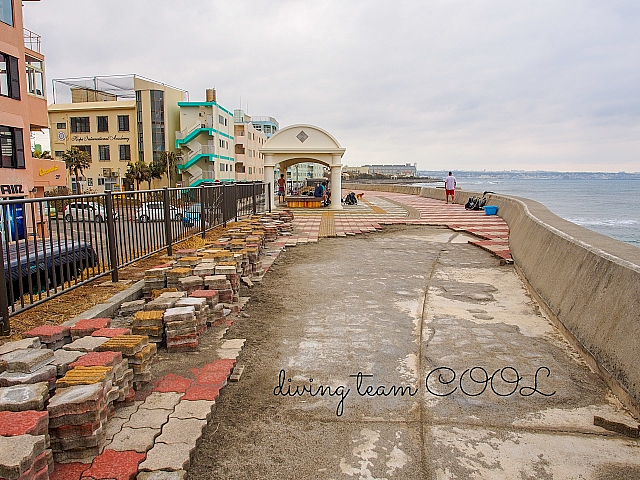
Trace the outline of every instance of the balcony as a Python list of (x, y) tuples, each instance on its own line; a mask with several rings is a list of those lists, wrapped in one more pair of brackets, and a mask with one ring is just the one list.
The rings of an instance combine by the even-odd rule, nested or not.
[(238, 154), (245, 154), (246, 151), (243, 145), (236, 144), (235, 147), (235, 153)]
[(23, 28), (24, 38), (24, 43), (25, 47), (37, 53), (41, 53), (41, 36), (35, 33), (28, 29)]

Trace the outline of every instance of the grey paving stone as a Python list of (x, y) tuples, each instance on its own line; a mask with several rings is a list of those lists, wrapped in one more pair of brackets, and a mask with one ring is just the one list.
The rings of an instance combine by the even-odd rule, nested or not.
[(193, 418), (208, 421), (210, 418), (215, 408), (215, 401), (203, 400), (192, 401), (186, 400), (181, 400), (176, 406), (174, 411), (170, 416), (170, 418), (186, 419)]
[(191, 455), (195, 447), (191, 445), (182, 443), (175, 443), (170, 445), (165, 443), (156, 443), (151, 450), (148, 451), (146, 458), (139, 466), (139, 471), (153, 471), (164, 470), (173, 471), (188, 470)]
[(18, 385), (8, 387), (0, 388), (0, 411), (12, 411), (16, 412), (30, 410), (36, 410), (40, 411), (44, 409), (44, 405), (49, 393), (48, 383), (44, 382), (34, 384)]
[[(103, 427), (106, 438), (106, 440), (109, 444), (113, 438), (117, 433), (121, 431), (123, 424), (128, 421), (128, 418), (120, 418), (113, 416)], [(105, 444), (105, 448), (109, 448), (107, 444)]]
[(194, 449), (202, 434), (202, 429), (206, 426), (207, 422), (206, 420), (191, 418), (186, 419), (172, 418), (162, 427), (162, 432), (156, 441), (168, 444), (180, 444), (182, 443), (192, 445)]
[(128, 421), (124, 425), (124, 427), (135, 428), (143, 428), (147, 427), (159, 429), (167, 422), (169, 415), (172, 411), (164, 409), (144, 409), (140, 408), (137, 412), (133, 413)]
[(0, 346), (0, 356), (17, 350), (33, 348), (37, 349), (41, 348), (41, 343), (39, 337), (31, 337), (20, 340), (6, 343)]
[(54, 354), (53, 350), (38, 348), (28, 348), (26, 349), (16, 350), (6, 354), (1, 357), (7, 364), (7, 371), (12, 372), (18, 372), (31, 373), (41, 368), (49, 363), (53, 360)]
[(80, 356), (84, 355), (84, 352), (76, 351), (70, 351), (62, 349), (54, 350), (54, 357), (50, 364), (57, 366), (57, 375), (61, 377), (68, 371), (68, 365), (73, 362), (77, 360)]
[(17, 372), (4, 372), (0, 374), (0, 387), (6, 387), (15, 385), (30, 384), (42, 382), (47, 382), (51, 379), (55, 379), (57, 375), (57, 368), (53, 365), (46, 365), (41, 368), (31, 373)]
[(107, 448), (117, 451), (135, 451), (141, 453), (145, 453), (153, 447), (155, 438), (159, 435), (161, 429), (151, 428), (131, 428), (124, 426), (113, 438), (111, 442)]
[(241, 349), (246, 341), (246, 339), (231, 339), (223, 342), (220, 348), (225, 349)]
[(31, 468), (36, 457), (45, 451), (45, 436), (41, 435), (37, 436), (33, 435), (20, 435), (11, 437), (0, 437), (0, 478), (11, 479), (17, 479), (26, 471)]
[(139, 407), (142, 409), (158, 409), (173, 410), (180, 400), (184, 393), (174, 392), (152, 392)]
[(128, 420), (134, 412), (138, 410), (140, 406), (143, 402), (141, 401), (136, 401), (131, 405), (118, 407), (114, 413), (114, 417), (122, 418)]
[(142, 472), (137, 475), (136, 480), (185, 480), (187, 472), (183, 470), (178, 470), (176, 471), (164, 471), (146, 472)]
[(106, 337), (102, 337), (86, 336), (78, 339), (68, 344), (63, 346), (63, 350), (86, 352), (91, 352), (97, 350), (98, 347), (110, 339)]
[(99, 409), (104, 401), (104, 383), (100, 382), (94, 384), (73, 386), (68, 388), (61, 388), (56, 390), (56, 394), (52, 397), (47, 408), (49, 412), (50, 417), (55, 417), (72, 414), (80, 414)]

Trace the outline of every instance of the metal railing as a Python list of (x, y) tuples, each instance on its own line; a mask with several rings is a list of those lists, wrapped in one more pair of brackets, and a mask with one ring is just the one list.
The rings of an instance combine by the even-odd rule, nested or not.
[(268, 184), (257, 182), (214, 185), (207, 184), (193, 188), (168, 188), (153, 190), (38, 198), (0, 200), (0, 280), (4, 277), (5, 281), (0, 281), (0, 335), (8, 335), (10, 331), (9, 317), (109, 273), (113, 281), (118, 281), (118, 269), (164, 249), (171, 255), (174, 244), (197, 235), (204, 237), (208, 230), (246, 216), (270, 210)]
[(26, 28), (23, 28), (24, 43), (25, 47), (35, 52), (40, 53), (41, 51), (41, 36), (37, 34)]

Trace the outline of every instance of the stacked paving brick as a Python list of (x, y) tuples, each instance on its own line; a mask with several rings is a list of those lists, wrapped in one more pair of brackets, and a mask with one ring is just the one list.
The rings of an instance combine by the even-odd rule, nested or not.
[(92, 335), (93, 332), (100, 329), (110, 327), (111, 320), (108, 318), (94, 318), (92, 319), (82, 319), (77, 321), (70, 329), (70, 333), (73, 341), (83, 337)]
[(157, 346), (154, 342), (149, 343), (148, 337), (143, 335), (123, 335), (109, 339), (98, 348), (98, 352), (111, 351), (119, 352), (127, 359), (129, 367), (133, 369), (133, 385), (135, 390), (139, 390), (144, 387), (151, 378), (150, 366), (153, 359), (157, 352)]
[(9, 388), (42, 383), (46, 384), (48, 389), (51, 390), (55, 388), (55, 382), (57, 375), (57, 370), (56, 366), (50, 364), (54, 359), (54, 353), (52, 349), (36, 348), (27, 348), (12, 351), (1, 356), (3, 361), (5, 370), (0, 375), (0, 387), (5, 387)]
[(23, 337), (38, 337), (42, 343), (49, 349), (54, 350), (61, 348), (66, 344), (71, 343), (72, 340), (69, 326), (61, 326), (43, 325), (23, 333)]
[(148, 311), (139, 311), (135, 313), (132, 322), (132, 333), (135, 335), (148, 335), (149, 341), (157, 344), (162, 342), (164, 337), (164, 333), (163, 310), (152, 310)]
[(83, 367), (91, 367), (112, 368), (112, 382), (113, 386), (116, 390), (117, 396), (114, 396), (113, 401), (115, 405), (127, 404), (133, 401), (134, 394), (133, 385), (133, 369), (129, 368), (128, 360), (122, 356), (121, 352), (107, 351), (103, 352), (91, 352), (84, 355), (68, 366), (73, 369)]
[[(11, 437), (27, 435), (44, 437), (45, 443), (44, 457), (46, 458), (47, 468), (48, 473), (52, 473), (54, 464), (53, 455), (50, 446), (50, 439), (48, 431), (49, 425), (49, 420), (48, 413), (44, 411), (29, 410), (21, 412), (0, 412), (0, 437)], [(37, 458), (36, 463), (36, 468), (31, 470), (35, 472), (42, 471), (41, 458)], [(49, 478), (46, 476), (38, 477), (34, 476), (33, 478)], [(27, 476), (17, 478), (31, 478)], [(38, 475), (44, 475), (43, 471)]]
[(51, 399), (47, 408), (49, 415), (49, 433), (51, 437), (51, 445), (55, 461), (63, 463), (77, 461), (87, 462), (100, 453), (105, 440), (103, 427), (107, 420), (108, 414), (108, 406), (105, 396), (105, 382), (99, 381), (94, 383), (77, 385), (66, 388), (59, 388)]
[(167, 309), (164, 313), (164, 319), (167, 350), (169, 352), (196, 351), (198, 346), (198, 321), (196, 317), (194, 306), (186, 306), (182, 307), (175, 307)]
[(49, 462), (47, 456), (46, 442), (44, 435), (18, 435), (16, 436), (4, 436), (0, 437), (0, 478), (11, 480), (49, 480)]

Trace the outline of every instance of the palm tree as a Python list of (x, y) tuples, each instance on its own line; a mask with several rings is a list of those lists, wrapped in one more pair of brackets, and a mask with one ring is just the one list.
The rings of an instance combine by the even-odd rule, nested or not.
[(149, 176), (148, 180), (149, 185), (149, 189), (151, 189), (151, 180), (155, 178), (156, 179), (161, 179), (166, 170), (166, 163), (161, 160), (152, 162), (148, 167), (149, 169)]
[(129, 162), (127, 171), (124, 176), (131, 182), (136, 181), (136, 189), (140, 191), (140, 185), (144, 180), (150, 183), (151, 177), (151, 169), (145, 162), (140, 160), (134, 163)]
[(75, 176), (78, 192), (78, 194), (81, 194), (81, 186), (79, 182), (79, 172), (84, 175), (83, 170), (87, 168), (91, 165), (91, 159), (88, 153), (75, 147), (72, 147), (64, 153), (62, 157), (70, 174), (73, 172)]
[(158, 160), (164, 165), (166, 175), (169, 181), (169, 186), (171, 186), (173, 174), (175, 173), (176, 167), (178, 163), (182, 158), (181, 154), (176, 152), (168, 151), (164, 151), (160, 153)]

